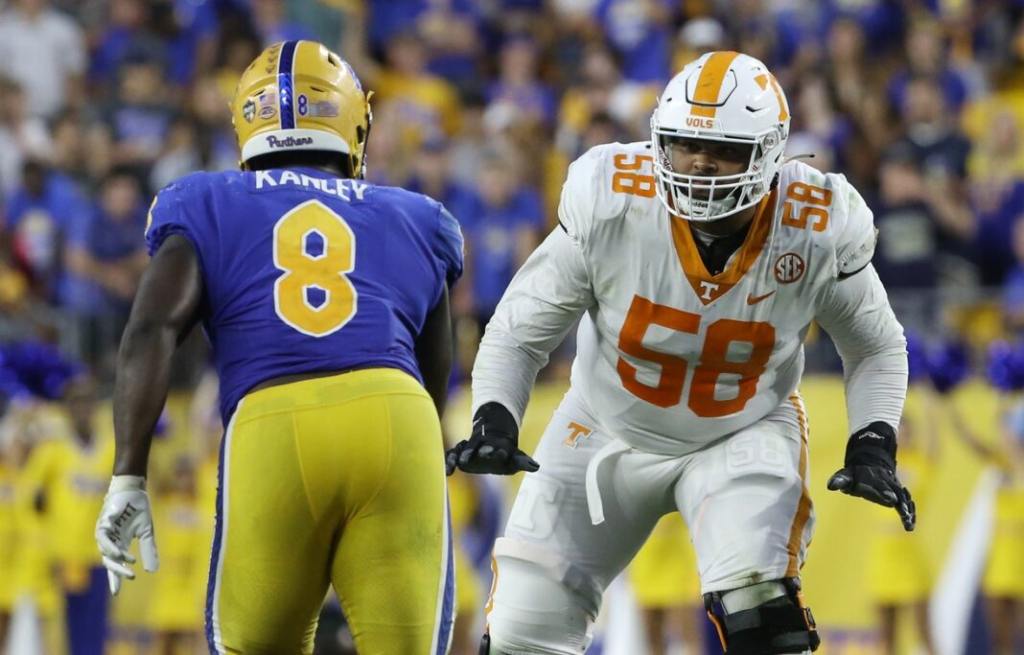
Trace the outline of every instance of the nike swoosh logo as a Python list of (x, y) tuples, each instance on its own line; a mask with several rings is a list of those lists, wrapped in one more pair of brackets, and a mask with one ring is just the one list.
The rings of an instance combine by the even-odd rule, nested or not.
[(748, 294), (747, 299), (747, 305), (753, 305), (757, 304), (771, 296), (777, 292), (772, 290), (771, 292), (758, 296)]

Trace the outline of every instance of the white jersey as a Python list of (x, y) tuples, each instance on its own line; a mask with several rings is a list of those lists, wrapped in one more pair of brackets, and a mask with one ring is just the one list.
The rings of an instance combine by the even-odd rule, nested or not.
[[(871, 212), (843, 175), (825, 174), (797, 161), (782, 166), (776, 188), (759, 205), (744, 242), (716, 276), (706, 271), (687, 221), (671, 216), (655, 195), (650, 143), (598, 145), (571, 165), (559, 208), (560, 229), (554, 231), (515, 277), (488, 327), (474, 369), (474, 409), (488, 400), (501, 402), (520, 418), (537, 370), (577, 317), (581, 316), (571, 386), (601, 422), (601, 428), (630, 445), (654, 453), (685, 454), (754, 423), (776, 410), (796, 389), (803, 369), (803, 340), (810, 323), (817, 318), (833, 336), (844, 358), (852, 428), (880, 419), (897, 425), (906, 385), (905, 342), (870, 263), (876, 241)], [(851, 391), (857, 376), (872, 376), (872, 390)], [(871, 367), (860, 365), (874, 356)]]

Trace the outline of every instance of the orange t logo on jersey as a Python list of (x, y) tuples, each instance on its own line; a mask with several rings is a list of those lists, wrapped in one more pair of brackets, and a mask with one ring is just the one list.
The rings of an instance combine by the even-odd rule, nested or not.
[(592, 429), (575, 422), (570, 422), (567, 427), (569, 428), (570, 432), (569, 436), (565, 439), (563, 443), (571, 448), (575, 449), (578, 445), (579, 439), (588, 437), (592, 433)]

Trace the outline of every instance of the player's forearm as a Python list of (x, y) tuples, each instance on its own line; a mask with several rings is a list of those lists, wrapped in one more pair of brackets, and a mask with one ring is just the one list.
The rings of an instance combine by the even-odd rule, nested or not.
[(906, 395), (908, 376), (906, 342), (902, 328), (892, 311), (884, 290), (873, 268), (869, 267), (850, 278), (837, 282), (818, 318), (835, 343), (843, 361), (848, 416), (851, 433), (876, 421), (884, 421), (896, 429), (899, 423)]
[(451, 373), (452, 361), (452, 347), (449, 343), (446, 349), (436, 349), (427, 357), (419, 357), (419, 363), (425, 389), (433, 401), (439, 417), (443, 416), (447, 402), (448, 382)]
[(493, 321), (479, 347), (472, 374), (472, 413), (487, 402), (497, 402), (510, 411), (519, 425), (524, 414), (534, 382), (539, 371), (548, 360), (548, 353), (524, 347), (502, 328), (493, 327)]
[(114, 474), (145, 476), (153, 429), (163, 408), (167, 395), (172, 357), (177, 344), (177, 334), (172, 327), (153, 322), (139, 321), (129, 323), (123, 336), (119, 352), (113, 403), (116, 448)]
[(854, 362), (844, 363), (844, 374), (849, 427), (851, 433), (876, 421), (883, 421), (898, 430), (906, 395), (907, 383), (907, 363), (905, 349), (895, 345), (871, 356)]
[(119, 349), (114, 398), (115, 452), (115, 475), (145, 475), (152, 432), (166, 399), (172, 356), (179, 341), (185, 337), (198, 320), (198, 309), (204, 291), (197, 257), (191, 242), (181, 235), (171, 235), (160, 247), (142, 278)]
[(537, 373), (547, 362), (550, 354), (561, 342), (577, 320), (595, 302), (589, 278), (580, 249), (562, 229), (555, 229), (529, 258), (508, 287), (488, 326), (480, 345), (472, 373), (473, 411), (488, 402), (498, 402), (509, 410), (517, 421), (521, 421)]

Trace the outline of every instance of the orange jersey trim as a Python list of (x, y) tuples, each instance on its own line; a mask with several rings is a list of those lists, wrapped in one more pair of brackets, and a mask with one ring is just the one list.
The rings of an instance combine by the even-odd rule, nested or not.
[(730, 260), (723, 271), (716, 275), (710, 275), (700, 256), (687, 220), (669, 215), (673, 239), (682, 269), (697, 296), (705, 306), (726, 293), (730, 289), (747, 273), (762, 251), (770, 233), (775, 209), (776, 191), (774, 190), (758, 204), (750, 229), (740, 249)]

